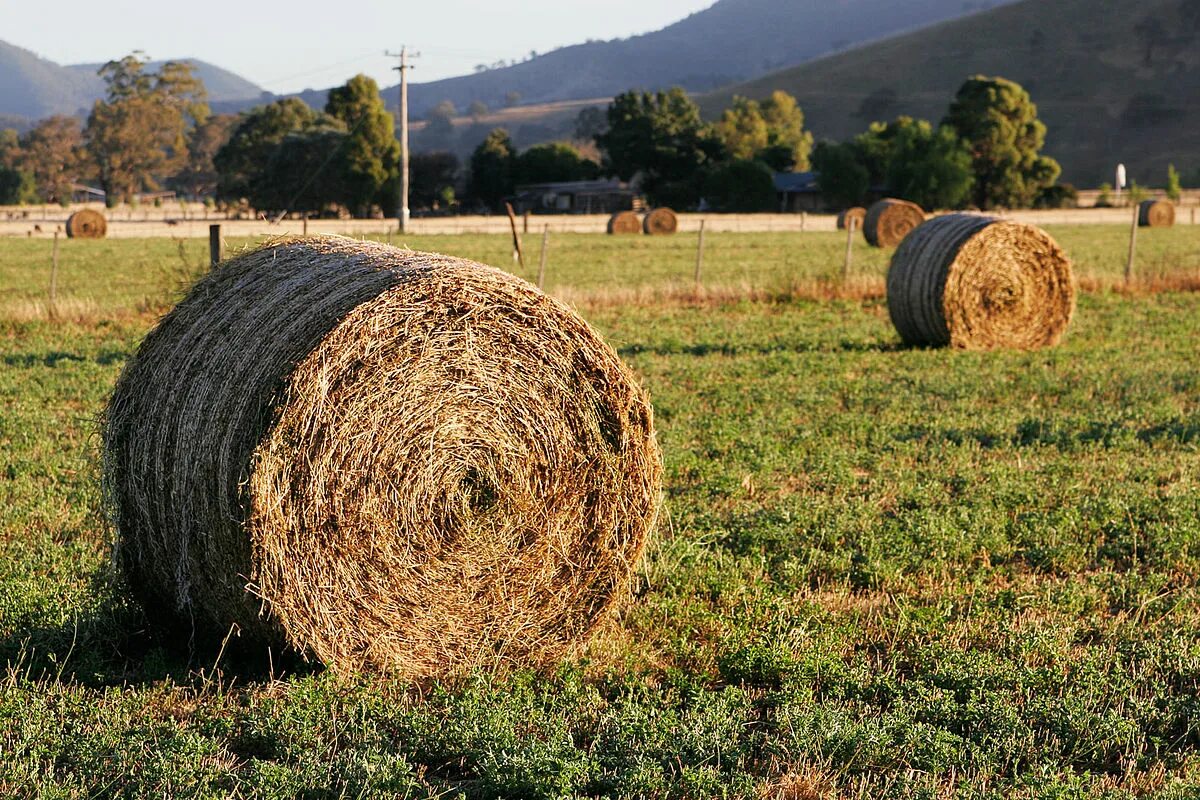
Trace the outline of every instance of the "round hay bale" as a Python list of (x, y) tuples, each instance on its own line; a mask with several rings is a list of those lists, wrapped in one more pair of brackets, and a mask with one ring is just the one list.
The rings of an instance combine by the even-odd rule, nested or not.
[(611, 235), (620, 234), (637, 234), (641, 232), (641, 221), (636, 213), (632, 211), (622, 211), (614, 214), (610, 217), (607, 227), (607, 233)]
[(1149, 199), (1141, 202), (1139, 208), (1138, 223), (1140, 227), (1172, 227), (1175, 222), (1175, 205), (1169, 201), (1164, 200)]
[(920, 226), (906, 238), (894, 254), (887, 278), (887, 295), (890, 318), (905, 343), (916, 346), (951, 346), (969, 349), (1021, 348), (1028, 349), (1056, 345), (1069, 323), (1075, 307), (1075, 289), (1070, 262), (1052, 238), (1036, 227), (979, 215), (955, 214), (936, 218)]
[(854, 229), (861, 231), (864, 229), (864, 223), (867, 212), (865, 208), (859, 207), (851, 207), (840, 212), (837, 217), (837, 230), (846, 230), (852, 219), (854, 223)]
[(574, 311), (513, 276), (472, 262), (337, 237), (272, 242), (215, 268), (151, 331), (123, 371), (106, 410), (103, 433), (107, 506), (117, 531), (117, 559), (148, 612), (162, 611), (181, 631), (223, 636), (236, 624), (244, 640), (287, 645), (340, 671), (374, 667), (413, 677), (445, 675), (476, 667), (544, 662), (587, 635), (625, 591), (659, 509), (661, 464), (648, 398), (618, 357)]
[(68, 238), (95, 239), (105, 238), (107, 231), (106, 218), (100, 212), (90, 209), (83, 209), (70, 215), (65, 226)]
[(654, 209), (646, 215), (643, 221), (643, 229), (646, 235), (670, 235), (676, 233), (678, 229), (678, 218), (674, 211), (669, 208), (663, 207)]
[(862, 229), (868, 244), (877, 247), (894, 247), (900, 244), (907, 235), (925, 221), (924, 211), (917, 205), (908, 201), (896, 199), (884, 199), (873, 204), (866, 213)]

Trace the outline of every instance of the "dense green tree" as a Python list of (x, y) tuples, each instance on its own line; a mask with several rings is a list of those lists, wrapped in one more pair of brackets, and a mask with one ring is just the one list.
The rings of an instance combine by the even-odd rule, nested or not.
[(729, 154), (736, 159), (759, 159), (777, 171), (808, 170), (813, 138), (803, 128), (804, 116), (794, 97), (782, 91), (776, 91), (762, 103), (739, 96), (735, 97), (733, 106), (725, 111), (714, 129)]
[(699, 195), (703, 169), (712, 163), (725, 159), (724, 145), (701, 120), (698, 107), (680, 87), (665, 92), (649, 93), (631, 91), (617, 96), (607, 109), (607, 130), (595, 138), (602, 151), (606, 171), (625, 180), (641, 175), (642, 187), (654, 204), (686, 206), (694, 203)]
[(1169, 164), (1168, 169), (1166, 190), (1167, 197), (1174, 202), (1178, 203), (1182, 197), (1182, 186), (1180, 174), (1176, 169), (1174, 164)]
[(555, 142), (533, 146), (517, 156), (513, 165), (513, 181), (515, 185), (568, 181), (578, 181), (596, 179), (600, 167), (594, 162), (583, 157), (575, 147), (563, 142)]
[(818, 174), (817, 183), (827, 202), (836, 208), (847, 208), (863, 204), (871, 183), (869, 171), (863, 162), (860, 148), (853, 142), (839, 143), (821, 142), (816, 145), (812, 157), (812, 167)]
[(777, 201), (772, 168), (760, 161), (747, 159), (736, 159), (712, 165), (706, 171), (703, 182), (703, 198), (715, 211), (749, 213), (775, 210)]
[(346, 161), (350, 137), (342, 121), (329, 115), (320, 115), (301, 131), (289, 133), (273, 148), (253, 192), (248, 199), (255, 208), (279, 213), (290, 212), (320, 213), (334, 204), (346, 205), (346, 198), (353, 197), (356, 190), (350, 184), (353, 173)]
[(606, 115), (600, 107), (590, 106), (580, 111), (576, 118), (574, 126), (574, 139), (583, 142), (594, 142), (596, 138), (605, 132), (607, 128)]
[(971, 155), (953, 127), (941, 126), (935, 130), (929, 122), (902, 116), (891, 124), (890, 151), (887, 168), (886, 183), (892, 194), (916, 203), (927, 209), (958, 209), (967, 203), (974, 182)]
[(10, 128), (0, 129), (0, 167), (16, 168), (20, 155), (20, 138), (17, 130)]
[(216, 194), (219, 177), (214, 158), (230, 138), (235, 127), (239, 121), (239, 116), (232, 114), (215, 114), (193, 128), (189, 135), (187, 164), (171, 179), (171, 184), (177, 191), (192, 197), (210, 197)]
[(106, 98), (95, 102), (84, 133), (87, 150), (95, 166), (98, 178), (111, 203), (143, 190), (159, 188), (163, 180), (177, 172), (187, 161), (187, 133), (192, 126), (204, 122), (209, 113), (204, 86), (186, 62), (166, 62), (157, 73), (146, 72), (147, 61), (138, 53), (107, 63), (97, 72), (106, 82)]
[(385, 208), (395, 205), (395, 191), (388, 192), (398, 178), (400, 166), (400, 146), (395, 136), (393, 118), (387, 110), (376, 83), (373, 79), (361, 74), (352, 78), (343, 86), (330, 90), (325, 112), (344, 124), (348, 132), (341, 161), (345, 174), (341, 176), (340, 185), (345, 196), (341, 201), (360, 216), (366, 216), (373, 203)]
[(14, 167), (5, 166), (0, 163), (0, 205), (16, 205), (36, 201), (37, 196), (32, 177), (27, 173)]
[(514, 189), (513, 176), (513, 169), (515, 158), (515, 150), (508, 132), (502, 128), (496, 128), (475, 148), (470, 160), (469, 196), (475, 201), (492, 208), (497, 207), (504, 197), (510, 195)]
[(410, 161), (410, 202), (416, 208), (432, 208), (436, 204), (443, 203), (447, 195), (447, 189), (454, 191), (460, 169), (460, 163), (457, 156), (447, 151), (436, 151), (427, 153), (414, 154)]
[(986, 209), (998, 207), (1017, 208), (1030, 206), (1044, 188), (1054, 184), (1061, 172), (1058, 162), (1040, 153), (1045, 141), (1046, 127), (1037, 117), (1037, 108), (1026, 91), (1019, 85), (1006, 79), (975, 76), (961, 86), (944, 121), (966, 142), (972, 157), (975, 182), (973, 197), (976, 206)]
[(214, 165), (218, 173), (217, 194), (219, 199), (232, 201), (258, 194), (258, 185), (262, 178), (262, 172), (273, 151), (287, 135), (301, 131), (315, 123), (318, 114), (300, 99), (288, 98), (257, 107), (241, 114), (228, 141), (221, 146), (214, 157)]

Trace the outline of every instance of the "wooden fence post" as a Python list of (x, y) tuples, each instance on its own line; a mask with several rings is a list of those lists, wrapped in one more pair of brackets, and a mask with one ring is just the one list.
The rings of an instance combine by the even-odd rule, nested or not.
[(57, 280), (59, 264), (59, 231), (56, 226), (53, 237), (52, 258), (49, 292), (48, 313), (51, 319), (57, 318), (56, 298), (57, 292)]
[(539, 289), (543, 288), (546, 268), (549, 231), (549, 226), (547, 223), (544, 227), (541, 248), (537, 281), (537, 285)]
[(212, 223), (209, 227), (210, 267), (215, 267), (222, 259), (221, 225)]
[(694, 283), (696, 292), (698, 293), (701, 285), (701, 281), (703, 261), (705, 237), (705, 220), (702, 219), (700, 222), (695, 269), (694, 274)]
[(506, 202), (505, 207), (509, 220), (513, 241), (514, 255), (523, 272), (525, 266), (524, 263), (520, 235), (518, 231), (515, 213), (511, 204)]
[(844, 284), (849, 279), (852, 263), (852, 249), (857, 220), (854, 216), (847, 215), (846, 223), (847, 237), (843, 270), (842, 276)]
[(1128, 287), (1132, 282), (1134, 269), (1136, 250), (1136, 242), (1139, 224), (1139, 208), (1138, 204), (1133, 204), (1133, 212), (1127, 263), (1125, 269), (1125, 283)]

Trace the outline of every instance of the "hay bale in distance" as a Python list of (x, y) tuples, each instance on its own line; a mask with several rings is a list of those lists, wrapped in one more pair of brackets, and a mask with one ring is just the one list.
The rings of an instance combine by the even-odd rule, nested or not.
[(516, 277), (468, 261), (336, 237), (274, 241), (217, 267), (148, 335), (121, 375), (106, 411), (103, 435), (106, 501), (118, 534), (117, 559), (147, 610), (164, 609), (186, 637), (194, 629), (219, 638), (237, 624), (245, 641), (288, 645), (342, 672), (368, 666), (410, 676), (444, 675), (479, 666), (542, 662), (588, 634), (624, 591), (658, 513), (662, 466), (648, 398), (619, 358), (575, 312)]
[(1149, 199), (1141, 202), (1139, 208), (1138, 221), (1139, 227), (1172, 227), (1175, 222), (1175, 207), (1173, 203), (1167, 200)]
[(887, 278), (888, 313), (905, 343), (916, 346), (951, 346), (969, 349), (1019, 348), (1028, 349), (1056, 345), (1069, 323), (1075, 307), (1075, 289), (1070, 262), (1052, 238), (1036, 227), (979, 215), (953, 214), (930, 220), (911, 233), (894, 253)]
[(638, 215), (632, 211), (622, 211), (614, 214), (610, 217), (607, 227), (607, 233), (610, 235), (639, 234), (641, 231), (641, 221)]
[(678, 218), (674, 211), (669, 208), (663, 207), (654, 209), (646, 215), (643, 221), (643, 228), (646, 235), (670, 235), (676, 233), (678, 229)]
[(877, 247), (894, 247), (900, 244), (907, 235), (925, 221), (925, 215), (920, 206), (908, 201), (896, 199), (884, 199), (873, 204), (866, 213), (862, 229), (868, 244)]
[(106, 218), (100, 212), (90, 209), (83, 209), (70, 215), (65, 225), (66, 233), (69, 238), (94, 239), (100, 239), (105, 238), (107, 231)]
[(867, 212), (865, 208), (859, 207), (851, 207), (839, 213), (837, 219), (837, 230), (846, 230), (852, 219), (854, 222), (854, 229), (861, 231), (864, 229), (864, 223)]

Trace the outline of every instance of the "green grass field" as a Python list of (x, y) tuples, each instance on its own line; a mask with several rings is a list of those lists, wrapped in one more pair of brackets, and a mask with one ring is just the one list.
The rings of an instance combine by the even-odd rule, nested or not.
[[(274, 797), (1071, 798), (1196, 797), (1200, 787), (1200, 293), (1087, 291), (1063, 346), (1044, 352), (988, 354), (902, 349), (879, 296), (620, 304), (615, 288), (690, 286), (695, 239), (618, 241), (567, 235), (551, 241), (550, 288), (572, 297), (644, 380), (654, 400), (666, 465), (667, 514), (639, 576), (635, 600), (585, 648), (544, 674), (481, 675), (450, 686), (411, 685), (374, 677), (343, 679), (310, 668), (281, 676), (241, 670), (212, 653), (182, 654), (146, 637), (140, 614), (109, 570), (109, 537), (98, 512), (96, 418), (117, 374), (160, 308), (204, 259), (204, 244), (155, 241), (67, 242), (59, 285), (77, 318), (38, 320), (48, 269), (46, 242), (4, 241), (0, 267), (0, 520), (0, 797)], [(713, 235), (705, 264), (712, 284), (777, 289), (838, 276), (843, 240), (833, 234)], [(1088, 278), (1109, 282), (1121, 274), (1125, 230), (1072, 228), (1053, 231)], [(1160, 275), (1200, 269), (1200, 228), (1144, 235), (1142, 268)], [(448, 237), (408, 242), (506, 265), (509, 245), (499, 237)], [(860, 274), (881, 277), (885, 256), (857, 251)]]

